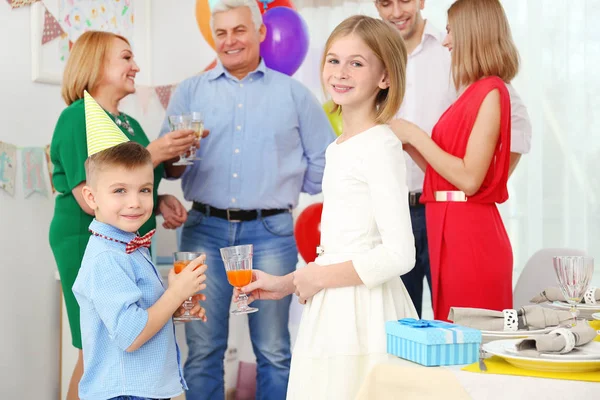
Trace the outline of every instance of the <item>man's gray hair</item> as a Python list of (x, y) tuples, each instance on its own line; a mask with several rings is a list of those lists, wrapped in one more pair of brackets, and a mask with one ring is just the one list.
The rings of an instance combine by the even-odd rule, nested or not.
[(253, 22), (257, 31), (258, 31), (263, 23), (262, 16), (256, 0), (220, 0), (212, 7), (211, 16), (211, 29), (214, 33), (214, 15), (220, 12), (224, 12), (241, 7), (248, 7), (251, 12)]

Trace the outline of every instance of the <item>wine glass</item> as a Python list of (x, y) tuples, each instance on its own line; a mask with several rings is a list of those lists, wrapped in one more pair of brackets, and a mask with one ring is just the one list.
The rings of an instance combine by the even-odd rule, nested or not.
[[(169, 121), (170, 128), (172, 131), (186, 129), (191, 129), (191, 115), (174, 115), (168, 117)], [(193, 164), (187, 157), (187, 152), (180, 155), (180, 159), (172, 165), (178, 166), (182, 166), (193, 165)]]
[(554, 271), (555, 270), (560, 288), (566, 300), (570, 305), (570, 310), (573, 317), (572, 327), (576, 325), (578, 312), (577, 305), (581, 303), (584, 295), (588, 288), (593, 275), (594, 263), (592, 257), (578, 256), (557, 256), (553, 258)]
[[(190, 116), (191, 120), (191, 128), (194, 132), (195, 137), (198, 141), (198, 145), (199, 145), (204, 129), (203, 115), (199, 112), (191, 112)], [(191, 155), (187, 160), (201, 160), (201, 158), (197, 157), (196, 153), (199, 148), (200, 147), (196, 148), (193, 144), (189, 151)]]
[[(174, 272), (178, 274), (191, 262), (205, 253), (197, 252), (174, 252)], [(183, 303), (183, 307), (185, 311), (182, 315), (178, 317), (174, 317), (174, 321), (185, 321), (202, 320), (202, 318), (191, 314), (190, 313), (194, 306), (194, 303), (191, 296)]]
[[(230, 247), (222, 248), (220, 250), (226, 271), (228, 280), (230, 284), (241, 291), (241, 288), (249, 284), (252, 279), (252, 267), (253, 245), (242, 245)], [(259, 309), (248, 306), (248, 297), (245, 293), (240, 293), (237, 304), (237, 309), (232, 311), (231, 314), (238, 315), (253, 313)]]

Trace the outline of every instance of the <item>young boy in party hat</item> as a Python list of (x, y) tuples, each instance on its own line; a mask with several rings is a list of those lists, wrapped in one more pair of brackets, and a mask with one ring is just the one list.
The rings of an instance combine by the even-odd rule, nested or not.
[[(159, 274), (152, 262), (148, 250), (153, 231), (141, 238), (135, 233), (150, 217), (153, 210), (153, 166), (149, 152), (141, 145), (129, 141), (92, 97), (85, 91), (85, 108), (88, 145), (88, 158), (85, 165), (87, 185), (82, 189), (85, 202), (95, 211), (95, 218), (89, 228), (92, 233), (73, 290), (81, 310), (81, 326), (84, 361), (84, 373), (79, 386), (79, 395), (82, 400), (131, 399), (167, 399), (179, 395), (187, 386), (183, 377), (172, 317), (186, 299), (204, 288), (206, 266), (203, 257), (196, 258), (177, 276), (171, 269), (168, 279), (168, 289), (164, 287)], [(204, 310), (197, 304), (191, 312), (205, 319)]]

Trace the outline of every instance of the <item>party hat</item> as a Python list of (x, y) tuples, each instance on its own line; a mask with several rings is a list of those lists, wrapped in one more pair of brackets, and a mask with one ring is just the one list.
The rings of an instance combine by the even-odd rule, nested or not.
[(86, 124), (87, 137), (88, 157), (119, 144), (130, 141), (87, 91), (84, 91), (84, 97)]

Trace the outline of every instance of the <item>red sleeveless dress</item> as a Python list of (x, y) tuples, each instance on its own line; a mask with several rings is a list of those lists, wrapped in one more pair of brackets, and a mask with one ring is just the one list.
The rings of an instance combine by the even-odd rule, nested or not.
[(446, 152), (460, 158), (464, 157), (470, 135), (483, 100), (494, 88), (500, 91), (501, 115), (500, 135), (493, 158), (479, 191), (464, 202), (435, 202), (435, 191), (457, 191), (458, 189), (446, 180), (431, 167), (427, 167), (421, 200), (426, 206), (426, 218), (433, 291), (433, 307), (435, 319), (447, 321), (450, 307), (472, 307), (499, 310), (512, 308), (512, 280), (513, 258), (511, 245), (496, 205), (507, 200), (508, 196), (507, 184), (510, 155), (511, 110), (509, 93), (504, 82), (499, 77), (488, 77), (471, 84), (450, 108), (441, 117), (432, 132), (432, 139)]

